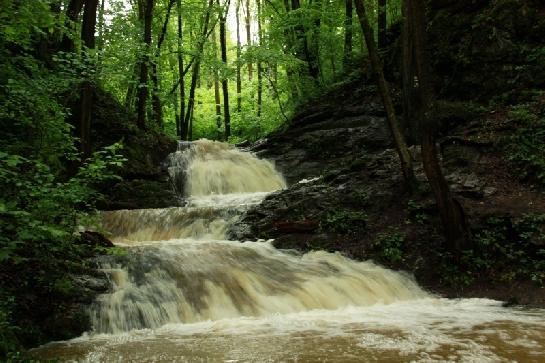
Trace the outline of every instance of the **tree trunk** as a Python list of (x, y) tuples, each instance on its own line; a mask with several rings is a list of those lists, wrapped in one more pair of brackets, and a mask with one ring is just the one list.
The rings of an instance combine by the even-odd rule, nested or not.
[(193, 112), (195, 100), (195, 92), (197, 84), (197, 79), (199, 75), (200, 61), (199, 59), (193, 63), (192, 68), (192, 74), (188, 100), (187, 109), (182, 126), (182, 130), (181, 139), (184, 140), (189, 140), (188, 135), (189, 137), (190, 122), (193, 116)]
[[(291, 95), (292, 99), (296, 99), (302, 97), (301, 89), (298, 84), (296, 80), (296, 72), (293, 68), (288, 65), (286, 68), (286, 73), (289, 85), (288, 89), (290, 90)], [(285, 41), (286, 47), (283, 48), (283, 54), (288, 55), (290, 51), (296, 49), (295, 45), (295, 36), (293, 30), (292, 32), (287, 26), (284, 31)], [(283, 0), (285, 11), (289, 14), (291, 7), (290, 0)]]
[[(221, 108), (221, 100), (219, 80), (218, 70), (214, 68), (213, 74), (214, 72), (214, 92), (215, 100), (216, 122), (216, 126), (219, 132), (222, 123), (221, 117), (222, 113)], [(211, 35), (211, 39), (213, 46), (213, 52), (214, 60), (216, 60), (218, 55), (217, 54), (217, 48), (216, 31), (214, 30)]]
[(213, 8), (214, 0), (209, 0), (207, 9), (204, 21), (202, 33), (197, 45), (197, 54), (192, 66), (192, 74), (189, 97), (187, 107), (187, 109), (182, 126), (182, 140), (188, 140), (188, 137), (192, 137), (192, 129), (193, 111), (195, 103), (195, 92), (199, 78), (200, 62), (206, 38), (208, 35), (208, 29), (210, 21), (210, 15)]
[(237, 103), (237, 113), (241, 113), (241, 88), (242, 84), (241, 75), (241, 50), (240, 27), (240, 8), (241, 0), (236, 0), (236, 31), (237, 45), (236, 76), (236, 81)]
[(97, 46), (98, 54), (98, 67), (101, 68), (102, 56), (102, 51), (104, 47), (104, 33), (105, 21), (104, 17), (105, 7), (105, 0), (101, 0), (99, 13), (98, 18), (98, 42)]
[[(245, 2), (246, 8), (245, 20), (246, 34), (246, 46), (249, 47), (252, 45), (251, 30), (251, 21), (250, 4), (250, 0), (246, 0), (246, 4)], [(250, 59), (249, 57), (247, 66), (248, 68), (248, 75), (250, 83), (252, 81), (253, 71), (253, 66), (251, 58)]]
[[(317, 66), (317, 61), (314, 57), (314, 55), (310, 48), (305, 28), (303, 24), (303, 19), (299, 19), (299, 24), (294, 27), (296, 39), (299, 40), (295, 50), (295, 55), (306, 63), (308, 68), (308, 74), (313, 78), (315, 82), (319, 83), (319, 69)], [(292, 11), (300, 9), (300, 0), (291, 0), (291, 9)]]
[[(262, 63), (259, 58), (257, 61), (257, 76), (258, 80), (257, 97), (257, 117), (261, 117), (262, 111), (262, 95), (263, 91), (262, 68)], [(262, 33), (261, 22), (261, 11), (262, 11), (261, 7), (262, 5), (260, 0), (256, 0), (257, 10), (258, 37), (258, 45), (261, 46)]]
[(178, 87), (179, 85), (180, 99), (179, 98), (180, 106), (180, 114), (177, 127), (178, 132), (178, 136), (181, 137), (182, 133), (182, 126), (183, 120), (185, 113), (185, 87), (184, 76), (185, 78), (184, 69), (184, 61), (182, 52), (183, 38), (183, 24), (181, 4), (181, 0), (177, 0), (177, 23), (178, 29), (177, 50), (178, 70), (179, 80)]
[[(70, 0), (66, 10), (66, 26), (69, 31), (75, 31), (79, 15), (83, 8), (84, 0)], [(60, 50), (66, 52), (74, 52), (75, 50), (74, 40), (70, 34), (63, 33), (63, 36), (60, 47)]]
[(403, 40), (411, 44), (404, 44), (404, 58), (405, 71), (414, 77), (404, 77), (404, 81), (411, 83), (404, 85), (405, 97), (410, 100), (404, 104), (414, 109), (407, 114), (413, 115), (419, 122), (421, 137), (421, 150), (424, 169), (430, 186), (436, 200), (443, 227), (448, 249), (460, 258), (461, 252), (470, 245), (470, 234), (466, 221), (465, 214), (459, 202), (453, 198), (448, 184), (444, 177), (440, 164), (436, 144), (436, 123), (433, 119), (435, 111), (435, 100), (431, 77), (431, 69), (426, 48), (426, 24), (425, 5), (423, 0), (404, 0), (404, 7), (405, 22), (404, 30), (405, 34)]
[(158, 65), (157, 63), (160, 57), (161, 47), (164, 41), (167, 32), (171, 11), (174, 4), (175, 0), (169, 0), (167, 7), (167, 11), (163, 25), (160, 33), (158, 38), (155, 55), (153, 61), (151, 62), (152, 70), (151, 75), (153, 88), (152, 93), (152, 104), (153, 114), (156, 124), (163, 130), (163, 119), (162, 106), (159, 91)]
[(320, 32), (321, 24), (322, 4), (322, 0), (315, 0), (310, 2), (310, 3), (314, 9), (314, 16), (313, 27), (311, 27), (310, 35), (309, 54), (309, 65), (310, 73), (312, 77), (319, 81), (322, 74), (321, 68), (320, 53)]
[[(135, 105), (138, 89), (138, 84), (140, 77), (141, 59), (137, 59), (133, 67), (133, 77), (129, 83), (125, 99), (125, 108), (132, 114), (135, 110)], [(144, 9), (143, 0), (138, 0), (135, 5), (137, 18), (140, 25), (144, 23)]]
[(151, 93), (152, 95), (152, 113), (155, 123), (158, 125), (160, 129), (163, 129), (163, 124), (162, 107), (161, 100), (159, 94), (159, 82), (158, 73), (157, 58), (151, 62), (151, 74), (152, 86), (153, 88)]
[(137, 91), (137, 83), (139, 79), (140, 75), (140, 62), (137, 62), (133, 67), (132, 71), (133, 75), (132, 79), (129, 84), (125, 98), (125, 102), (124, 105), (126, 109), (130, 112), (134, 112), (135, 103)]
[[(221, 15), (220, 20), (220, 34), (221, 56), (224, 67), (227, 68), (227, 55), (226, 32), (226, 18), (227, 18), (230, 0), (226, 0), (225, 12)], [(224, 113), (225, 135), (224, 135), (227, 141), (231, 134), (230, 129), (230, 115), (229, 104), (228, 83), (228, 79), (225, 75), (222, 79), (222, 84)]]
[(386, 0), (378, 0), (378, 15), (377, 19), (378, 31), (378, 47), (379, 51), (384, 51), (386, 47), (386, 35), (387, 25)]
[[(84, 159), (88, 158), (91, 154), (91, 122), (93, 102), (93, 87), (91, 81), (87, 79), (82, 83), (82, 87), (79, 107), (80, 129), (80, 137), (81, 149)], [(98, 0), (86, 0), (83, 14), (82, 29), (81, 37), (84, 45), (87, 49), (95, 49), (95, 32)]]
[(347, 65), (348, 66), (351, 60), (353, 31), (352, 32), (353, 16), (353, 0), (345, 0), (345, 23), (344, 46), (343, 63), (346, 69)]
[(408, 189), (412, 191), (416, 185), (416, 180), (414, 174), (411, 156), (404, 137), (399, 126), (388, 86), (385, 80), (381, 64), (376, 47), (373, 35), (373, 31), (368, 21), (364, 5), (362, 0), (354, 0), (354, 2), (367, 47), (371, 64), (382, 99), (387, 116), (390, 130), (392, 134), (395, 146), (400, 160), (402, 172)]
[[(168, 94), (173, 96), (173, 102), (175, 114), (176, 130), (176, 134), (177, 138), (179, 138), (181, 134), (180, 130), (181, 122), (179, 107), (179, 100), (177, 94), (177, 92), (173, 92), (175, 93)], [(177, 83), (179, 79), (179, 75), (177, 73), (176, 68), (174, 64), (171, 64), (170, 71), (171, 71), (172, 79), (173, 83)]]
[(143, 11), (144, 15), (144, 36), (143, 38), (145, 46), (145, 50), (140, 65), (140, 72), (138, 93), (137, 116), (137, 126), (141, 129), (146, 129), (146, 106), (148, 95), (148, 87), (147, 83), (148, 77), (148, 68), (150, 61), (150, 52), (152, 36), (152, 24), (153, 14), (154, 0), (146, 0)]

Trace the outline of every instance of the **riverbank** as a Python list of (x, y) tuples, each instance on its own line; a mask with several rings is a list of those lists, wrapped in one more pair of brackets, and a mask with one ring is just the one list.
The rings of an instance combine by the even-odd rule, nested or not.
[[(259, 156), (273, 160), (289, 182), (288, 189), (271, 195), (260, 205), (251, 210), (231, 229), (230, 236), (236, 239), (274, 238), (275, 247), (305, 251), (318, 250), (337, 251), (357, 260), (372, 259), (390, 268), (408, 271), (427, 289), (451, 297), (487, 297), (514, 303), (545, 307), (545, 278), (544, 247), (545, 193), (539, 181), (523, 174), (524, 164), (510, 159), (510, 154), (520, 132), (520, 117), (517, 105), (499, 109), (485, 109), (462, 103), (446, 105), (443, 122), (457, 118), (458, 122), (440, 141), (442, 162), (446, 177), (457, 199), (465, 210), (472, 234), (472, 248), (466, 251), (459, 262), (445, 249), (438, 214), (421, 165), (418, 147), (411, 147), (421, 190), (411, 195), (404, 188), (398, 160), (389, 140), (389, 133), (380, 102), (372, 86), (362, 87), (363, 79), (342, 85), (328, 94), (303, 108), (286, 129), (251, 147)], [(543, 110), (544, 98), (537, 98), (524, 107)]]

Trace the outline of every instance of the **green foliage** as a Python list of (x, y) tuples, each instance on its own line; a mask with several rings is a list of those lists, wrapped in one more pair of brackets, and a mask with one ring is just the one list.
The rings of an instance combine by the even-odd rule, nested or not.
[(408, 213), (410, 218), (409, 222), (415, 222), (422, 225), (427, 223), (430, 217), (423, 205), (411, 199), (411, 200), (408, 201), (407, 206)]
[(382, 233), (377, 236), (371, 245), (374, 251), (375, 251), (374, 255), (381, 261), (390, 263), (395, 264), (403, 261), (405, 237), (401, 232), (394, 230), (386, 233)]
[(0, 357), (7, 355), (11, 351), (15, 351), (20, 347), (17, 338), (17, 332), (20, 328), (14, 325), (12, 321), (12, 310), (15, 302), (14, 297), (7, 294), (0, 290)]
[(20, 354), (7, 352), (17, 352), (21, 347), (20, 336), (24, 336), (24, 341), (40, 341), (43, 337), (39, 327), (23, 327), (19, 325), (20, 312), (12, 316), (12, 309), (18, 310), (24, 308), (18, 299), (29, 291), (35, 294), (43, 294), (59, 297), (73, 297), (78, 294), (66, 272), (80, 267), (86, 261), (84, 256), (93, 254), (92, 247), (76, 244), (74, 235), (78, 222), (93, 206), (93, 202), (100, 196), (93, 187), (96, 183), (116, 177), (112, 169), (119, 166), (123, 160), (117, 153), (121, 145), (113, 145), (93, 154), (92, 158), (86, 161), (75, 175), (67, 179), (40, 160), (33, 160), (17, 155), (0, 152), (0, 246), (0, 275), (6, 276), (4, 271), (19, 270), (24, 271), (27, 267), (33, 270), (16, 277), (20, 281), (13, 287), (11, 281), (3, 281), (0, 285), (0, 290), (6, 289), (1, 300), (0, 311), (0, 337), (4, 343), (0, 348), (0, 355), (13, 362), (30, 361)]
[(541, 108), (543, 104), (538, 103), (536, 104), (521, 104), (511, 107), (508, 113), (508, 117), (509, 121), (515, 124), (516, 131), (507, 138), (506, 151), (508, 159), (516, 164), (522, 177), (536, 180), (543, 185), (545, 185), (545, 142), (545, 111)]
[(352, 231), (364, 228), (366, 227), (367, 220), (368, 218), (366, 214), (358, 211), (341, 210), (334, 212), (328, 213), (325, 217), (325, 219), (321, 221), (320, 225), (322, 229), (335, 232), (335, 233), (344, 234), (350, 233)]
[(116, 152), (121, 146), (116, 144), (94, 153), (92, 158), (85, 162), (74, 177), (70, 178), (66, 181), (62, 181), (55, 175), (50, 167), (38, 160), (30, 160), (21, 156), (0, 152), (0, 187), (2, 191), (0, 198), (0, 214), (2, 218), (0, 222), (0, 262), (9, 259), (14, 259), (18, 263), (23, 262), (25, 257), (15, 252), (20, 248), (31, 242), (36, 247), (41, 246), (47, 250), (66, 248), (65, 244), (71, 240), (71, 235), (83, 210), (92, 208), (92, 202), (99, 196), (92, 186), (97, 183), (115, 177), (110, 168), (120, 166), (123, 160)]
[(544, 231), (545, 223), (545, 215), (528, 214), (517, 219), (490, 217), (482, 227), (475, 231), (473, 248), (463, 251), (459, 265), (452, 264), (453, 256), (447, 253), (441, 252), (436, 253), (441, 259), (440, 272), (444, 282), (457, 286), (466, 286), (472, 283), (478, 276), (486, 276), (491, 277), (501, 282), (511, 282), (521, 278), (528, 278), (540, 285), (545, 284), (545, 247), (545, 235)]
[[(5, 43), (17, 44), (25, 49), (31, 49), (32, 44), (35, 39), (36, 35), (45, 35), (47, 31), (52, 31), (57, 25), (57, 21), (50, 9), (50, 1), (46, 0), (23, 1), (7, 0), (0, 1), (0, 35), (1, 33), (0, 42)], [(1, 44), (3, 49), (5, 44)]]

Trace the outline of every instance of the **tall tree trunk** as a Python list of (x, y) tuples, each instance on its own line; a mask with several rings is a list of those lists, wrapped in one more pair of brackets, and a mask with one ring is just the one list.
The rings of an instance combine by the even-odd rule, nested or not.
[[(298, 43), (295, 52), (297, 57), (302, 60), (307, 64), (308, 70), (308, 74), (313, 78), (315, 82), (319, 83), (319, 69), (317, 65), (317, 59), (314, 58), (315, 54), (311, 51), (307, 35), (307, 30), (304, 26), (303, 19), (299, 18), (299, 24), (294, 27), (295, 33)], [(300, 0), (291, 0), (291, 9), (292, 11), (300, 9)]]
[[(82, 85), (79, 109), (80, 141), (83, 158), (88, 158), (91, 154), (91, 122), (93, 102), (93, 86), (90, 80), (85, 80)], [(84, 46), (88, 49), (95, 49), (95, 32), (98, 0), (86, 0), (83, 14), (82, 29), (81, 35)]]
[(436, 123), (433, 119), (436, 107), (431, 77), (431, 69), (426, 48), (426, 24), (425, 5), (423, 0), (404, 0), (404, 7), (405, 23), (404, 30), (405, 34), (403, 40), (412, 43), (404, 45), (404, 64), (407, 72), (413, 75), (411, 79), (404, 77), (405, 81), (411, 83), (404, 86), (405, 96), (409, 101), (404, 104), (413, 109), (412, 115), (419, 121), (421, 137), (421, 150), (424, 169), (429, 183), (436, 200), (443, 227), (446, 240), (449, 250), (459, 258), (462, 251), (470, 245), (470, 234), (466, 221), (465, 214), (459, 202), (453, 198), (448, 184), (444, 177), (440, 164), (436, 144)]
[(182, 126), (183, 120), (185, 113), (185, 87), (184, 76), (185, 78), (184, 69), (184, 60), (182, 52), (183, 38), (183, 22), (182, 15), (181, 0), (177, 0), (177, 25), (178, 29), (177, 48), (178, 71), (179, 81), (178, 83), (180, 95), (179, 103), (180, 115), (177, 126), (178, 136), (181, 137), (182, 133)]
[[(76, 25), (78, 21), (79, 15), (83, 8), (84, 0), (70, 0), (66, 9), (66, 26), (69, 32), (74, 32), (76, 29)], [(66, 52), (74, 52), (75, 50), (73, 35), (64, 33), (61, 42), (60, 46), (60, 50)]]
[[(261, 117), (262, 111), (262, 95), (263, 91), (262, 68), (262, 62), (257, 58), (257, 73), (258, 83), (257, 88), (257, 117)], [(257, 10), (257, 14), (258, 36), (258, 45), (261, 46), (262, 35), (261, 12), (262, 11), (261, 7), (262, 5), (260, 0), (256, 0)]]
[[(298, 83), (296, 80), (296, 71), (292, 67), (288, 66), (286, 68), (286, 73), (289, 85), (288, 89), (289, 88), (292, 98), (295, 99), (302, 97), (302, 93)], [(295, 50), (296, 52), (295, 43), (295, 36), (293, 31), (286, 27), (284, 31), (285, 41), (286, 47), (283, 48), (283, 54), (288, 55), (290, 51)], [(290, 0), (283, 0), (285, 10), (288, 15), (291, 10), (291, 5)]]
[(150, 61), (150, 57), (152, 34), (152, 26), (153, 14), (154, 0), (146, 0), (143, 11), (144, 13), (144, 38), (145, 50), (140, 65), (140, 72), (138, 93), (137, 116), (137, 124), (140, 129), (146, 129), (146, 106), (148, 95), (148, 87), (147, 83), (148, 77), (148, 68)]
[(321, 68), (320, 53), (320, 30), (321, 26), (322, 4), (322, 0), (314, 0), (310, 2), (314, 10), (314, 15), (313, 27), (311, 27), (309, 45), (309, 56), (310, 54), (309, 62), (309, 66), (311, 75), (317, 80), (319, 80), (322, 74)]
[(152, 94), (152, 104), (153, 114), (156, 124), (163, 130), (163, 119), (162, 106), (160, 97), (159, 93), (160, 85), (159, 87), (158, 67), (158, 63), (160, 56), (161, 51), (161, 47), (165, 39), (168, 27), (168, 23), (169, 21), (172, 8), (176, 0), (169, 0), (167, 7), (167, 12), (158, 39), (154, 58), (151, 64), (152, 70), (151, 75), (153, 87)]
[(193, 63), (192, 68), (191, 81), (188, 100), (187, 109), (182, 126), (182, 131), (181, 140), (189, 140), (190, 122), (192, 119), (195, 100), (195, 92), (197, 84), (197, 79), (199, 75), (200, 61), (199, 59)]
[(151, 61), (151, 73), (150, 75), (152, 83), (151, 102), (152, 100), (152, 115), (155, 122), (159, 127), (161, 129), (163, 129), (162, 110), (162, 106), (159, 94), (159, 82), (158, 73), (157, 58)]
[(140, 62), (137, 62), (133, 67), (132, 74), (133, 72), (133, 77), (128, 86), (124, 104), (125, 108), (132, 113), (134, 110), (137, 91), (137, 83), (139, 79), (140, 75)]
[[(246, 4), (245, 2), (246, 8), (245, 20), (246, 34), (246, 46), (249, 47), (252, 45), (251, 28), (251, 21), (250, 4), (250, 0), (246, 0)], [(247, 65), (248, 69), (248, 74), (249, 80), (250, 82), (252, 81), (253, 71), (253, 67), (252, 60), (249, 56)]]
[(362, 0), (354, 0), (355, 5), (359, 20), (365, 39), (371, 64), (387, 116), (389, 126), (400, 161), (402, 171), (407, 187), (411, 190), (415, 189), (416, 183), (413, 168), (412, 159), (403, 134), (402, 133), (398, 122), (388, 86), (384, 77), (383, 71), (376, 47), (373, 35), (373, 31), (368, 21), (365, 8)]
[(100, 8), (98, 18), (98, 40), (97, 45), (98, 55), (98, 59), (97, 63), (99, 68), (101, 67), (102, 57), (102, 53), (104, 46), (104, 36), (105, 20), (104, 16), (105, 8), (105, 0), (101, 0), (100, 4)]
[[(54, 29), (43, 28), (41, 34), (39, 34), (35, 40), (35, 48), (37, 59), (41, 60), (48, 69), (52, 69), (56, 67), (53, 61), (53, 50), (58, 50), (60, 43), (62, 34), (59, 31), (61, 27), (54, 27)], [(49, 0), (49, 9), (56, 19), (62, 18), (61, 14), (62, 0)]]
[(378, 31), (378, 47), (379, 51), (383, 51), (386, 47), (386, 41), (387, 19), (386, 6), (387, 0), (378, 0), (378, 15), (377, 19)]
[[(230, 125), (230, 116), (228, 86), (228, 79), (225, 75), (222, 78), (223, 104), (224, 108), (225, 141), (226, 139), (227, 141), (231, 134)], [(220, 19), (220, 34), (221, 56), (224, 67), (227, 68), (227, 54), (226, 31), (226, 20), (230, 3), (230, 0), (226, 0), (225, 10)]]
[[(214, 72), (214, 92), (215, 100), (216, 122), (216, 126), (219, 132), (221, 126), (221, 117), (222, 113), (221, 108), (221, 100), (219, 80), (218, 70), (214, 68), (213, 74)], [(214, 60), (216, 60), (218, 56), (217, 51), (217, 46), (216, 31), (214, 30), (211, 35), (211, 39), (213, 46), (213, 52)]]
[(240, 10), (241, 0), (236, 0), (236, 32), (237, 44), (236, 75), (236, 81), (237, 103), (237, 112), (240, 113), (241, 111), (241, 100), (242, 102), (241, 93), (241, 88), (242, 84), (241, 75), (241, 49), (240, 26)]
[[(175, 90), (175, 92), (168, 94), (173, 97), (173, 102), (175, 114), (176, 130), (176, 135), (179, 139), (180, 135), (180, 129), (181, 121), (179, 109), (179, 101), (177, 92)], [(172, 80), (174, 84), (175, 83), (179, 82), (179, 78), (175, 65), (171, 63), (170, 72), (172, 76)]]
[[(138, 84), (140, 77), (141, 58), (135, 60), (136, 61), (133, 67), (133, 76), (131, 79), (127, 88), (127, 91), (125, 99), (125, 107), (129, 112), (133, 113), (135, 110), (135, 104), (137, 96), (138, 88)], [(137, 0), (135, 5), (133, 7), (136, 11), (136, 16), (138, 23), (143, 25), (144, 21), (144, 9), (143, 0)]]
[(351, 60), (353, 32), (352, 28), (353, 20), (353, 0), (345, 0), (345, 21), (344, 46), (343, 63), (346, 69), (349, 64)]
[(187, 108), (182, 127), (182, 140), (188, 140), (188, 137), (192, 136), (192, 127), (193, 113), (195, 102), (195, 92), (199, 78), (200, 62), (200, 58), (203, 52), (204, 44), (209, 33), (208, 29), (210, 21), (210, 16), (213, 8), (214, 0), (209, 0), (202, 30), (201, 36), (197, 44), (197, 54), (192, 66), (192, 75)]

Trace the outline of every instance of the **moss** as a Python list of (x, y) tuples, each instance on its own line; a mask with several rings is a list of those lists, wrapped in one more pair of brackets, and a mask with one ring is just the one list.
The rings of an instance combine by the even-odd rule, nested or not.
[(368, 217), (364, 212), (348, 210), (341, 210), (337, 211), (328, 213), (325, 217), (320, 223), (320, 225), (323, 230), (335, 232), (341, 234), (346, 234), (353, 233), (366, 227)]

